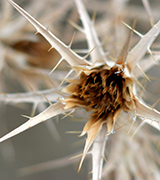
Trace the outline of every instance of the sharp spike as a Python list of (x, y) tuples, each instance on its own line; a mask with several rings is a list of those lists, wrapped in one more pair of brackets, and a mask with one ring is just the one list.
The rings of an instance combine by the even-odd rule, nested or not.
[(50, 47), (48, 50), (49, 53), (53, 48), (54, 47)]
[(59, 65), (64, 59), (62, 57), (51, 71), (49, 74), (50, 76), (52, 73)]
[(85, 59), (93, 52), (91, 51), (95, 51), (93, 50), (97, 47), (96, 46), (92, 48), (87, 55), (84, 56), (84, 60)]
[(35, 92), (35, 89), (28, 81), (24, 80), (25, 81), (24, 84), (28, 86), (31, 91)]
[(52, 104), (44, 94), (41, 94), (47, 101), (51, 106)]
[(132, 27), (125, 23), (126, 22), (121, 21), (122, 23), (136, 34), (140, 37), (143, 37), (143, 35), (134, 29), (132, 29)]
[(17, 135), (22, 132), (42, 122), (46, 120), (59, 114), (62, 114), (68, 111), (63, 109), (64, 105), (61, 103), (59, 102), (51, 105), (45, 110), (36, 116), (34, 117), (22, 116), (29, 118), (29, 120), (17, 128), (12, 131), (1, 138), (0, 137), (0, 142), (2, 142), (8, 139), (9, 139), (14, 136)]
[(127, 39), (123, 47), (116, 63), (117, 64), (122, 65), (123, 69), (126, 65), (127, 61), (126, 62), (127, 58), (129, 49), (130, 41), (136, 22), (136, 18), (133, 22), (132, 29), (131, 29)]
[(150, 78), (146, 75), (146, 74), (141, 68), (138, 63), (137, 66), (143, 74), (147, 79), (147, 80), (151, 82)]
[(148, 0), (142, 0), (142, 2), (147, 12), (148, 18), (149, 16), (150, 23), (152, 27), (154, 26), (154, 22), (153, 17), (151, 12), (151, 8)]
[(68, 19), (68, 22), (76, 29), (83, 33), (84, 33), (84, 29), (79, 26), (79, 25), (72, 21), (73, 20)]
[(36, 33), (35, 31), (35, 35), (39, 34), (38, 30)]
[(66, 97), (68, 97), (66, 95), (60, 92), (54, 91), (52, 92), (55, 93), (61, 96)]
[(35, 114), (37, 106), (37, 103), (34, 103), (32, 109), (31, 116), (32, 118)]
[(81, 154), (83, 153), (79, 154), (75, 156), (74, 156), (71, 158), (69, 159), (71, 160), (79, 157), (83, 155)]
[(80, 131), (66, 131), (66, 133), (71, 134), (80, 134), (82, 132)]
[(151, 106), (154, 108), (160, 100), (160, 97), (159, 99), (155, 101), (155, 103)]
[(64, 78), (62, 82), (60, 83), (59, 87), (61, 87), (65, 80), (66, 79), (67, 79), (69, 75), (73, 72), (73, 70), (72, 68), (69, 72), (68, 74), (67, 72), (67, 74)]
[(74, 110), (69, 113), (65, 113), (65, 116), (62, 117), (62, 119), (66, 118), (68, 116), (72, 117), (74, 116), (70, 114), (73, 113)]
[(136, 97), (134, 101), (135, 101), (136, 109), (136, 113), (143, 117), (151, 119), (155, 121), (160, 122), (160, 112), (159, 112), (155, 109), (153, 109), (149, 107), (146, 105)]
[(143, 56), (144, 56), (147, 51), (151, 46), (154, 41), (159, 34), (160, 32), (160, 19), (151, 29), (151, 30), (147, 31), (149, 32), (145, 34), (145, 35), (141, 37), (140, 41), (136, 44), (128, 54), (127, 60), (127, 64), (130, 71), (131, 73), (135, 67)]
[(105, 156), (103, 156), (103, 160), (104, 159), (106, 163), (108, 162)]
[(131, 136), (131, 139), (135, 136), (139, 129), (143, 126), (145, 119), (143, 119), (139, 126), (137, 128), (133, 133)]
[(92, 16), (92, 22), (94, 23), (96, 18), (97, 12), (95, 9), (94, 12)]
[(75, 35), (75, 32), (74, 32), (72, 37), (71, 40), (70, 45), (69, 43), (69, 48), (71, 48)]
[[(113, 43), (116, 45), (122, 50), (122, 46), (115, 42)], [(114, 51), (115, 53), (115, 50)]]
[[(114, 130), (115, 132), (122, 128), (127, 124), (125, 122), (124, 124)], [(109, 134), (105, 135), (108, 136), (108, 135)]]
[(81, 20), (84, 28), (84, 32), (86, 36), (87, 41), (89, 49), (90, 50), (94, 48), (92, 47), (97, 47), (93, 53), (92, 55), (91, 53), (91, 60), (93, 63), (98, 60), (106, 60), (104, 51), (103, 50), (101, 46), (101, 44), (98, 38), (98, 36), (94, 27), (94, 23), (93, 22), (90, 18), (84, 5), (82, 1), (80, 0), (75, 0), (75, 3), (77, 7), (80, 17)]
[[(93, 142), (96, 138), (102, 126), (102, 123), (100, 119), (98, 122), (94, 124), (95, 125), (91, 127), (93, 128), (89, 129), (90, 130), (86, 133), (88, 134), (86, 141), (86, 142), (83, 153), (79, 166), (78, 171), (79, 172), (82, 166), (82, 164), (87, 153), (89, 149), (93, 143)], [(83, 135), (83, 134), (84, 133), (80, 134)]]
[(145, 89), (142, 84), (137, 80), (139, 79), (136, 79), (137, 84), (143, 89), (144, 92), (145, 90)]
[(6, 98), (7, 96), (7, 94), (5, 93), (0, 91), (0, 94), (3, 94)]
[(128, 136), (135, 122), (135, 120), (133, 120), (131, 125), (127, 133), (127, 137)]
[(29, 119), (32, 117), (25, 115), (22, 114), (21, 116), (26, 118)]
[(157, 63), (156, 60), (153, 55), (152, 51), (149, 49), (148, 50), (148, 51), (152, 58), (155, 62), (156, 63)]

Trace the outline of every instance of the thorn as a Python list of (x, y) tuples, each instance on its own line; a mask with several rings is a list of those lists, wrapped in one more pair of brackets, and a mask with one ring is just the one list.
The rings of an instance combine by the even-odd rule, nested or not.
[(160, 100), (160, 97), (159, 99), (155, 101), (156, 102), (152, 105), (153, 109)]
[(95, 9), (94, 12), (92, 16), (92, 22), (95, 23), (96, 15), (97, 15), (97, 11)]
[(67, 74), (64, 78), (62, 82), (60, 83), (59, 88), (61, 87), (65, 80), (66, 79), (67, 79), (69, 75), (73, 72), (73, 70), (72, 68), (69, 72), (68, 74), (67, 72)]
[(70, 114), (73, 113), (74, 110), (70, 111), (72, 112), (66, 113), (64, 114), (66, 115), (61, 118), (63, 119), (68, 116), (72, 117), (73, 119), (74, 116)]
[(58, 124), (59, 120), (59, 116), (56, 116), (56, 121)]
[(68, 47), (60, 40), (53, 34), (49, 31), (40, 23), (35, 19), (28, 13), (22, 8), (15, 3), (14, 1), (10, 0), (8, 0), (14, 7), (18, 11), (35, 27), (37, 31), (39, 31), (44, 38), (54, 47), (67, 62), (71, 65), (88, 65), (91, 63), (87, 63), (89, 62), (83, 60), (79, 55), (75, 54), (72, 50), (68, 49)]
[(36, 35), (40, 33), (41, 32), (36, 31), (35, 34)]
[(132, 140), (133, 138), (136, 134), (143, 124), (145, 120), (145, 117), (140, 124), (134, 132), (131, 137)]
[(134, 19), (132, 26), (132, 27), (125, 42), (122, 49), (116, 62), (116, 64), (121, 65), (122, 65), (123, 69), (126, 65), (127, 63), (127, 58), (129, 51), (130, 43), (134, 28), (136, 24), (136, 19)]
[(72, 36), (70, 44), (69, 43), (69, 48), (71, 48), (75, 35), (75, 31)]
[[(139, 93), (139, 98), (141, 98), (144, 99), (142, 98), (145, 91), (146, 85), (147, 87), (147, 81), (148, 83), (147, 79), (144, 78), (143, 82), (144, 86), (143, 84), (144, 89), (142, 89)], [(142, 84), (142, 81), (141, 82)]]
[(67, 131), (64, 133), (73, 134), (78, 134), (82, 132), (80, 131)]
[(41, 75), (45, 78), (43, 79), (46, 79), (46, 83), (48, 81), (50, 84), (51, 82), (51, 85), (55, 86), (55, 83), (51, 80), (53, 79), (49, 78), (45, 73), (44, 75), (41, 71)]
[(145, 89), (141, 83), (135, 78), (137, 83), (143, 90), (144, 92), (145, 90)]
[(29, 87), (31, 91), (35, 92), (34, 86), (33, 88), (31, 84), (28, 83), (30, 82), (26, 82), (27, 86)]
[(84, 29), (70, 19), (68, 19), (68, 22), (76, 29), (83, 33), (84, 33)]
[(83, 153), (82, 153), (80, 154), (79, 154), (75, 156), (74, 156), (68, 160), (74, 159), (83, 155)]
[(31, 118), (32, 117), (34, 116), (36, 111), (37, 105), (38, 104), (34, 103), (33, 106), (31, 114)]
[(53, 48), (52, 45), (48, 50), (49, 53)]
[(154, 57), (152, 52), (149, 48), (148, 51), (151, 56), (155, 62), (156, 64), (157, 62)]
[(94, 171), (90, 171), (89, 173), (88, 171), (88, 174), (92, 174), (93, 172)]
[(82, 58), (85, 59), (92, 53), (92, 52), (97, 46), (96, 46), (92, 48), (87, 55)]
[[(51, 91), (61, 96), (66, 97), (68, 97), (63, 94), (63, 93), (55, 91)], [(59, 98), (58, 99), (59, 101)]]
[(122, 126), (116, 121), (115, 124), (120, 127)]
[(52, 72), (58, 67), (60, 63), (64, 60), (63, 57), (62, 57), (55, 66), (51, 71), (49, 74), (50, 76)]
[[(113, 43), (116, 45), (122, 50), (122, 46), (115, 42)], [(114, 50), (114, 52), (115, 52), (115, 51)]]
[(3, 94), (6, 98), (7, 96), (7, 94), (5, 93), (0, 91), (0, 94)]
[(154, 23), (151, 11), (151, 8), (149, 3), (148, 0), (142, 0), (142, 2), (147, 12), (148, 18), (149, 16), (150, 23), (153, 28), (154, 24)]
[(114, 35), (115, 34), (111, 35), (108, 37), (107, 37), (101, 42), (101, 46), (105, 45), (113, 36), (114, 38)]
[(114, 56), (108, 55), (108, 57), (114, 61), (116, 61), (117, 58), (112, 57)]
[(76, 122), (79, 121), (77, 122), (82, 121), (83, 122), (88, 120), (88, 118), (76, 118), (75, 116), (73, 120), (72, 118), (72, 121)]
[(103, 158), (107, 164), (107, 160), (105, 156)]
[[(122, 125), (114, 130), (115, 131), (117, 131), (122, 128), (126, 125), (126, 123)], [(108, 135), (109, 134), (105, 135), (108, 136)]]
[(52, 104), (44, 94), (41, 94), (47, 101), (51, 106)]
[(150, 78), (146, 75), (146, 74), (141, 68), (138, 63), (137, 66), (145, 77), (147, 78), (147, 80), (151, 82)]
[(127, 136), (128, 136), (135, 122), (134, 120), (133, 120), (131, 125), (128, 131)]
[(134, 29), (133, 30), (132, 27), (125, 23), (126, 22), (121, 21), (123, 24), (131, 30), (132, 29), (132, 31), (140, 37), (141, 37), (142, 39), (143, 35)]
[(72, 148), (73, 146), (74, 148), (79, 146), (83, 144), (84, 144), (85, 140), (86, 139), (81, 139), (81, 140), (76, 142), (72, 144)]
[(147, 105), (153, 110), (154, 110), (153, 106), (149, 104)]
[(32, 117), (25, 115), (22, 114), (21, 116), (26, 118), (29, 119)]

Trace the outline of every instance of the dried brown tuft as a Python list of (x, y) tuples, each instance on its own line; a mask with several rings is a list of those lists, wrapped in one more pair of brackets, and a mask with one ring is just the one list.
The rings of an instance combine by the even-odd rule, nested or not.
[(12, 45), (12, 48), (25, 54), (26, 54), (27, 58), (26, 59), (31, 66), (35, 66), (35, 67), (51, 69), (52, 68), (56, 65), (60, 58), (60, 56), (58, 52), (54, 49), (48, 52), (48, 51), (50, 48), (50, 44), (48, 43), (39, 35), (39, 40), (35, 42), (34, 41), (22, 40), (24, 41), (19, 41), (16, 43)]
[[(111, 68), (107, 66), (102, 66), (97, 68), (91, 69), (89, 73), (81, 72), (80, 79), (76, 80), (69, 80), (70, 84), (66, 89), (66, 92), (72, 94), (72, 95), (65, 100), (66, 104), (66, 108), (75, 107), (83, 107), (89, 111), (94, 111), (90, 118), (95, 122), (99, 120), (105, 121), (111, 119), (112, 119), (110, 123), (112, 127), (109, 128), (108, 131), (112, 131), (111, 130), (122, 108), (127, 111), (134, 110), (134, 102), (133, 98), (132, 89), (133, 80), (125, 75), (123, 69), (116, 65)], [(111, 118), (108, 119), (109, 115)], [(116, 115), (116, 119), (115, 118)]]

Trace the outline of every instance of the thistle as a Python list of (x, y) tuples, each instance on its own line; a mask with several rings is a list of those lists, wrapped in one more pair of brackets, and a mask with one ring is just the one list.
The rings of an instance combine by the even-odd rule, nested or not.
[[(57, 99), (57, 103), (51, 104), (56, 101), (55, 96), (52, 95), (52, 92), (44, 92), (51, 95), (49, 100), (50, 106), (45, 110), (36, 116), (34, 117), (30, 117), (28, 121), (1, 138), (0, 142), (8, 139), (46, 120), (59, 114), (73, 113), (77, 107), (83, 108), (87, 111), (91, 112), (90, 118), (86, 124), (80, 136), (87, 134), (87, 138), (79, 167), (80, 170), (85, 157), (92, 145), (90, 153), (92, 156), (92, 180), (98, 180), (102, 178), (102, 170), (105, 145), (108, 138), (114, 133), (116, 124), (122, 118), (126, 118), (126, 114), (129, 115), (129, 120), (135, 122), (137, 116), (143, 121), (143, 124), (147, 123), (159, 130), (160, 118), (160, 113), (155, 109), (148, 106), (138, 97), (136, 85), (136, 79), (139, 78), (139, 74), (135, 70), (139, 63), (146, 60), (142, 60), (147, 51), (151, 52), (150, 48), (160, 31), (160, 20), (144, 35), (137, 33), (141, 39), (130, 51), (129, 47), (132, 31), (137, 32), (131, 27), (131, 32), (116, 61), (112, 61), (105, 57), (105, 53), (99, 40), (92, 21), (88, 15), (86, 10), (81, 0), (75, 0), (76, 5), (84, 28), (81, 30), (85, 33), (90, 53), (86, 56), (90, 55), (90, 59), (88, 62), (87, 57), (82, 57), (75, 53), (71, 48), (72, 41), (68, 47), (47, 29), (37, 21), (29, 14), (11, 0), (8, 0), (36, 29), (51, 45), (51, 49), (54, 48), (58, 51), (61, 56), (60, 62), (65, 59), (66, 61), (77, 74), (75, 77), (64, 80), (70, 84), (62, 89), (62, 97)], [(142, 72), (144, 72), (150, 67), (154, 65), (154, 61), (150, 61), (142, 67)], [(3, 97), (2, 101), (10, 101), (15, 98), (11, 95), (7, 95), (7, 97)]]

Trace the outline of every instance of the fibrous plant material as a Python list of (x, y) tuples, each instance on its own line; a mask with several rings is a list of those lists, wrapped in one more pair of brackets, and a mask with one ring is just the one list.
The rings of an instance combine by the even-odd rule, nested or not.
[(88, 142), (86, 145), (84, 152), (84, 157), (87, 152), (90, 146), (94, 140), (98, 133), (104, 123), (107, 127), (107, 132), (109, 135), (112, 131), (121, 111), (121, 110), (128, 111), (132, 111), (134, 114), (135, 108), (134, 97), (132, 88), (133, 84), (133, 80), (125, 75), (124, 69), (117, 65), (111, 67), (107, 66), (102, 66), (94, 68), (90, 70), (85, 70), (80, 74), (80, 78), (77, 80), (67, 80), (72, 83), (66, 87), (65, 92), (73, 95), (64, 99), (65, 105), (64, 109), (79, 107), (83, 107), (88, 111), (92, 111), (91, 119), (87, 122), (81, 135), (83, 135), (88, 132)]
[[(151, 52), (150, 48), (153, 42), (159, 34), (160, 30), (160, 20), (144, 35), (139, 34), (141, 39), (129, 52), (129, 48), (131, 33), (127, 39), (116, 61), (108, 60), (102, 47), (95, 30), (93, 22), (90, 18), (81, 0), (75, 0), (84, 29), (81, 31), (85, 33), (89, 49), (89, 53), (86, 57), (82, 57), (75, 53), (71, 48), (72, 41), (69, 46), (66, 45), (54, 35), (46, 28), (37, 21), (29, 14), (11, 0), (8, 0), (36, 29), (38, 33), (45, 37), (51, 45), (51, 48), (55, 48), (61, 56), (60, 61), (65, 60), (78, 75), (75, 77), (64, 80), (70, 84), (62, 89), (66, 94), (61, 93), (62, 98), (57, 99), (52, 97), (51, 100), (46, 98), (50, 105), (48, 108), (36, 116), (31, 118), (25, 123), (1, 138), (0, 141), (1, 142), (10, 138), (41, 122), (46, 120), (59, 114), (64, 114), (68, 112), (74, 112), (77, 107), (80, 107), (91, 112), (90, 118), (85, 125), (81, 135), (87, 134), (86, 142), (79, 167), (79, 171), (84, 159), (92, 144), (93, 145), (90, 153), (92, 156), (92, 179), (97, 180), (101, 179), (102, 175), (103, 159), (106, 141), (115, 132), (116, 134), (116, 128), (117, 123), (122, 121), (120, 119), (126, 118), (125, 124), (127, 121), (126, 114), (129, 114), (129, 120), (135, 121), (136, 117), (140, 117), (143, 121), (148, 123), (157, 129), (159, 129), (160, 119), (160, 112), (153, 108), (146, 105), (137, 95), (136, 74), (134, 76), (134, 70), (147, 51)], [(120, 172), (121, 169), (125, 171), (126, 177), (131, 177), (127, 174), (126, 165), (125, 163), (116, 171)], [(2, 101), (7, 101), (7, 93), (5, 98), (3, 97)], [(146, 66), (142, 67), (142, 72), (147, 69)], [(85, 60), (90, 54), (90, 60)], [(49, 101), (59, 101), (53, 104)], [(47, 91), (46, 94), (50, 95), (52, 93)], [(136, 31), (131, 27), (131, 32)], [(156, 169), (159, 162), (156, 162)], [(151, 67), (153, 63), (149, 62)], [(156, 179), (158, 172), (154, 178)]]

